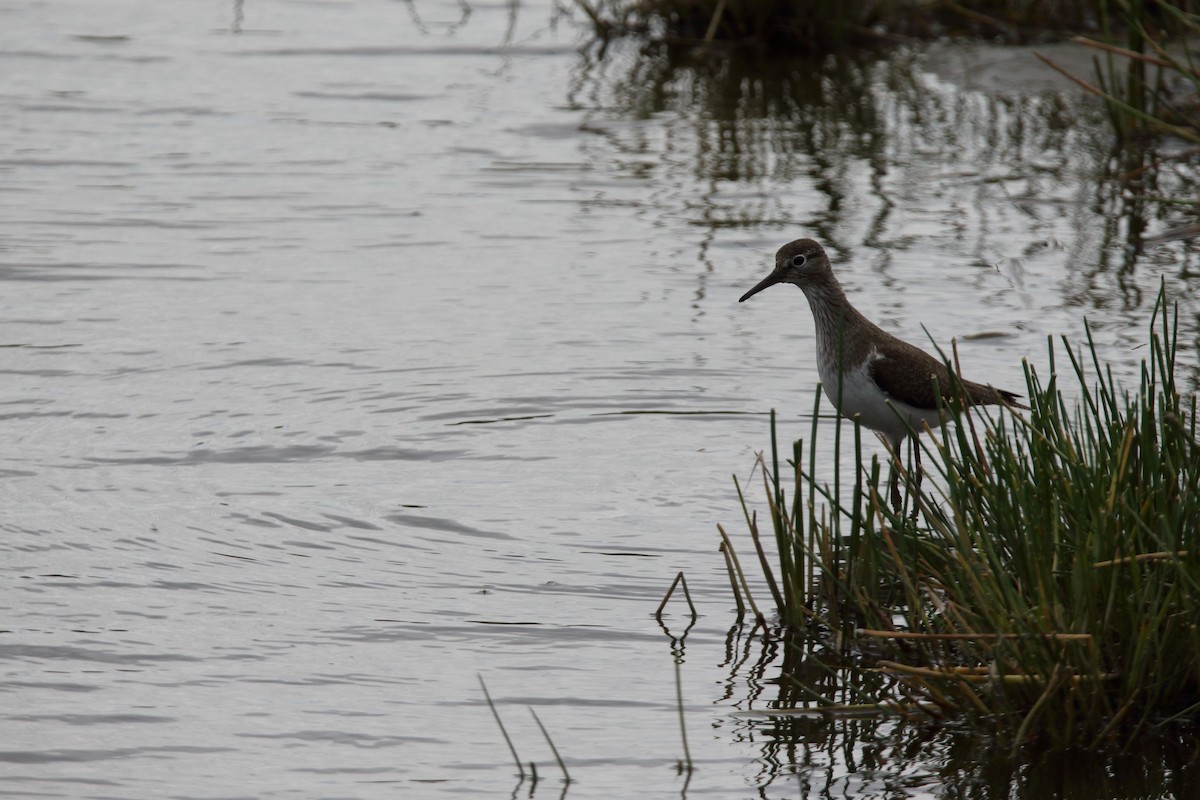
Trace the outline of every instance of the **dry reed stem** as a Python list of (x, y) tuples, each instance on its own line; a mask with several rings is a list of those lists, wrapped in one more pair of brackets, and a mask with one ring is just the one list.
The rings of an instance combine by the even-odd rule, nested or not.
[(662, 614), (676, 587), (680, 585), (682, 586), (683, 593), (689, 607), (692, 619), (695, 620), (698, 615), (688, 589), (684, 574), (681, 570), (675, 578), (666, 593), (655, 614), (656, 619), (661, 620)]
[(1041, 708), (1045, 705), (1061, 685), (1066, 674), (1056, 665), (1054, 673), (1041, 694), (1019, 726), (1013, 739), (1011, 755), (1015, 757), (1028, 733), (1031, 726)]
[(732, 561), (740, 586), (753, 613), (757, 624), (765, 626), (766, 621), (764, 615), (758, 608), (750, 592), (748, 583), (730, 539), (722, 525), (718, 524), (717, 527), (722, 539), (726, 555)]
[(557, 762), (564, 775), (564, 781), (569, 784), (572, 780), (563, 759), (545, 727), (532, 707), (529, 707), (530, 712), (550, 747)]
[(1095, 569), (1127, 564), (1144, 562), (1165, 561), (1189, 557), (1189, 551), (1185, 550), (1177, 551), (1164, 551), (1148, 553), (1144, 553), (1126, 557), (1096, 562), (1092, 565)]
[(511, 739), (508, 734), (503, 724), (493, 701), (481, 675), (476, 674), (488, 705), (491, 710), (504, 739), (509, 748), (518, 769), (518, 773), (523, 781), (526, 774)]
[(706, 45), (711, 44), (713, 40), (726, 6), (726, 0), (718, 0), (717, 4), (703, 40)]
[[(773, 571), (761, 542), (760, 533), (757, 524), (757, 513), (753, 512), (751, 518), (749, 528), (752, 540), (758, 555), (761, 567), (769, 588), (770, 592), (776, 603), (777, 608), (783, 609), (786, 605), (784, 597), (780, 590)], [(757, 457), (758, 463), (762, 464), (764, 488), (773, 517), (777, 515), (783, 521), (785, 530), (787, 525), (784, 508), (777, 508), (771, 492), (763, 453), (760, 452)]]
[(1195, 77), (1200, 77), (1200, 70), (1192, 69), (1172, 61), (1152, 56), (1115, 45), (1104, 43), (1081, 36), (1073, 37), (1070, 41), (1154, 65), (1174, 69), (1178, 69)]
[(1024, 639), (1029, 640), (1044, 639), (1068, 641), (1089, 641), (1093, 638), (1092, 634), (1076, 633), (1023, 634), (1013, 633), (1002, 634), (998, 633), (925, 633), (906, 631), (891, 631), (868, 629), (857, 629), (855, 634), (869, 637), (882, 638), (928, 640), (983, 640), (988, 641)]
[[(1078, 675), (1056, 674), (1048, 677), (1038, 674), (992, 674), (976, 672), (964, 672), (959, 668), (936, 668), (918, 667), (885, 660), (879, 662), (879, 672), (924, 678), (947, 679), (973, 683), (1000, 682), (1011, 685), (1020, 684), (1040, 684), (1050, 680), (1068, 682), (1073, 685), (1097, 681), (1115, 680), (1120, 676), (1116, 673), (1104, 673), (1096, 675)], [(1062, 669), (1061, 665), (1056, 665), (1056, 671)]]
[(731, 585), (731, 590), (738, 610), (737, 619), (740, 622), (744, 617), (746, 608), (740, 592), (734, 567), (730, 552), (726, 546), (726, 542), (724, 539), (718, 548), (725, 560), (728, 575)]
[(1100, 96), (1104, 96), (1105, 92), (1100, 88), (1081, 79), (1071, 73), (1056, 63), (1040, 53), (1035, 52), (1034, 55), (1044, 63), (1090, 93)]

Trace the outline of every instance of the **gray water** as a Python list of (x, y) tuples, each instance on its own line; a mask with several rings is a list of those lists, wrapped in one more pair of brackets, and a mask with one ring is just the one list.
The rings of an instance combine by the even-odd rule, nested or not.
[[(1186, 369), (1195, 371), (1197, 247), (1177, 240), (1139, 253), (1127, 244), (1181, 220), (1099, 176), (1110, 159), (1101, 112), (1031, 66), (1031, 53), (939, 46), (822, 73), (807, 66), (761, 78), (681, 71), (620, 44), (600, 59), (577, 15), (545, 3), (460, 6), (457, 2), (94, 3), (78, 1), (0, 7), (0, 561), (0, 794), (19, 797), (127, 798), (559, 796), (559, 773), (525, 706), (535, 707), (573, 773), (569, 797), (1000, 797), (1029, 776), (977, 777), (979, 759), (887, 721), (856, 737), (837, 724), (814, 722), (798, 746), (795, 729), (731, 712), (763, 707), (775, 693), (772, 645), (736, 629), (715, 524), (744, 537), (731, 472), (747, 479), (776, 407), (785, 439), (807, 435), (816, 382), (810, 317), (800, 293), (783, 286), (740, 306), (735, 299), (769, 270), (774, 249), (800, 235), (822, 239), (857, 306), (886, 328), (916, 342), (958, 340), (967, 377), (1021, 390), (1023, 358), (1045, 370), (1047, 335), (1082, 336), (1084, 316), (1118, 375), (1133, 377), (1161, 275), (1182, 305)], [(701, 616), (682, 647), (682, 691), (695, 774), (685, 784), (675, 690), (675, 644), (651, 616), (676, 572), (683, 571)], [(524, 761), (537, 761), (541, 782), (521, 784), (477, 684), (484, 676)], [(1183, 161), (1163, 167), (1162, 192), (1191, 185), (1193, 168)], [(688, 623), (677, 603), (667, 621), (677, 637)]]

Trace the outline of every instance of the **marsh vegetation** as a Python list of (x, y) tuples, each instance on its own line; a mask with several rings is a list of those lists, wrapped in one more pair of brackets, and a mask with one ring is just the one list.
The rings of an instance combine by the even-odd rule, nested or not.
[[(745, 515), (780, 625), (806, 634), (808, 652), (838, 654), (823, 662), (846, 677), (844, 687), (857, 707), (931, 721), (964, 720), (1008, 743), (1015, 756), (1023, 747), (1126, 746), (1146, 733), (1192, 724), (1200, 705), (1200, 448), (1196, 438), (1196, 402), (1177, 381), (1178, 322), (1161, 293), (1137, 387), (1126, 392), (1100, 360), (1089, 337), (1079, 349), (1066, 340), (1049, 342), (1049, 375), (1026, 366), (1028, 411), (961, 415), (957, 423), (916, 439), (928, 474), (924, 481), (895, 454), (906, 497), (899, 508), (887, 503), (886, 466), (878, 456), (861, 464), (847, 491), (836, 473), (830, 482), (814, 454), (821, 421), (816, 413), (809, 442), (796, 441), (786, 465), (776, 445), (760, 459), (767, 506), (761, 519), (740, 487)], [(845, 711), (847, 693), (836, 699), (798, 673), (792, 675), (810, 704)], [(834, 448), (851, 447), (862, 456), (862, 430), (848, 421), (837, 422)], [(1059, 381), (1068, 376), (1073, 386), (1065, 393)], [(864, 682), (865, 672), (888, 678)], [(750, 594), (744, 579), (738, 594)]]

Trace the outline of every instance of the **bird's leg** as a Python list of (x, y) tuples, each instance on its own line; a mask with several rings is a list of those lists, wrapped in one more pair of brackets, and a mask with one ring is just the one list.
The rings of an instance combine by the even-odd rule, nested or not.
[(923, 474), (923, 468), (921, 460), (921, 449), (919, 441), (920, 440), (914, 439), (912, 445), (915, 454), (916, 476), (916, 484), (918, 491), (920, 490)]
[(899, 514), (901, 510), (902, 500), (899, 488), (900, 464), (899, 462), (900, 456), (898, 451), (893, 453), (893, 458), (890, 473), (890, 496), (892, 505), (895, 513)]
[[(921, 448), (919, 438), (913, 437), (910, 445), (914, 453), (916, 477), (915, 481), (916, 489), (916, 494), (920, 495), (923, 476), (923, 467), (921, 461)], [(913, 506), (911, 514), (912, 520), (915, 523), (917, 519), (918, 511), (918, 505), (914, 496), (913, 501)]]

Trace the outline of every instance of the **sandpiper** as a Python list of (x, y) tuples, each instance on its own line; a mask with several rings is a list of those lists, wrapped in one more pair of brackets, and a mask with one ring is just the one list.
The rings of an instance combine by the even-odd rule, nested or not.
[[(817, 364), (825, 394), (843, 417), (855, 420), (886, 437), (896, 455), (904, 438), (922, 432), (924, 425), (939, 426), (946, 421), (941, 410), (963, 396), (969, 405), (995, 404), (1020, 406), (1016, 393), (952, 377), (944, 362), (878, 328), (851, 305), (834, 275), (828, 258), (822, 247), (812, 239), (800, 239), (784, 245), (777, 251), (774, 271), (740, 298), (739, 303), (777, 283), (793, 283), (804, 292), (815, 320)], [(891, 490), (893, 503), (899, 505), (898, 475), (893, 472)], [(918, 462), (920, 448), (914, 448)]]

